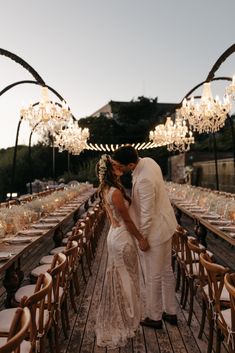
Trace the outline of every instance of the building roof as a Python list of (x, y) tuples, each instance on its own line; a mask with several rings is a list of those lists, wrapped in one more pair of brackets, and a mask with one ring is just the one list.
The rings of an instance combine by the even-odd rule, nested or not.
[[(132, 104), (135, 103), (141, 103), (141, 99), (140, 101), (114, 101), (112, 100), (89, 116), (94, 117), (98, 117), (102, 114), (106, 115), (108, 117), (112, 118), (114, 114), (118, 114), (121, 108), (123, 107), (127, 107)], [(178, 105), (178, 103), (158, 103), (156, 99), (152, 101), (154, 102), (155, 100), (156, 106), (156, 111), (157, 115), (165, 115), (171, 112), (173, 112)]]

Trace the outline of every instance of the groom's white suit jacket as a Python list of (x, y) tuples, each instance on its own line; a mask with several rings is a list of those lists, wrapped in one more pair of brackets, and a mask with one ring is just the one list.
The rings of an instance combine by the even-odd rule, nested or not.
[(173, 209), (170, 203), (166, 190), (161, 170), (158, 164), (152, 158), (141, 158), (134, 170), (132, 176), (132, 202), (130, 208), (130, 215), (142, 235), (147, 238), (151, 246), (156, 246), (170, 239), (175, 231), (177, 224)]

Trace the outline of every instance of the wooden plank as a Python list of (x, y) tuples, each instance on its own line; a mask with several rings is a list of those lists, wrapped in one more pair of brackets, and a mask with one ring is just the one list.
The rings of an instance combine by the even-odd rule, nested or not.
[[(141, 326), (137, 329), (136, 334), (136, 336), (132, 339), (133, 341), (133, 353), (144, 353), (146, 352), (144, 335), (143, 332), (143, 328)], [(130, 351), (129, 353), (131, 353)]]
[[(66, 352), (80, 352), (84, 353), (93, 351), (91, 348), (94, 344), (94, 326), (90, 332), (90, 327), (88, 327), (89, 331), (86, 332), (86, 335), (84, 335), (84, 329), (86, 328), (87, 320), (91, 304), (92, 296), (96, 282), (98, 271), (104, 277), (104, 270), (106, 263), (106, 256), (102, 256), (103, 252), (103, 245), (106, 238), (105, 234), (100, 240), (100, 242), (97, 251), (96, 257), (93, 264), (92, 268), (93, 274), (89, 279), (86, 288), (82, 303), (81, 304), (73, 330), (72, 335)], [(90, 334), (92, 334), (92, 338), (89, 337)], [(87, 351), (86, 345), (89, 349)]]
[[(158, 344), (160, 348), (160, 352), (163, 353), (172, 353), (174, 352), (170, 341), (169, 338), (167, 331), (165, 327), (165, 322), (163, 325), (163, 329), (161, 330), (157, 330), (155, 331), (156, 333)], [(153, 353), (155, 352), (151, 352), (149, 353)]]
[(155, 329), (146, 327), (143, 327), (145, 342), (146, 348), (146, 352), (149, 353), (159, 353), (160, 351), (160, 349), (158, 343), (157, 337), (155, 331)]
[(186, 346), (185, 348), (184, 342), (182, 338), (181, 333), (178, 326), (174, 326), (166, 322), (165, 321), (165, 325), (168, 335), (169, 339), (171, 343), (174, 353), (187, 353)]
[(102, 290), (105, 276), (105, 271), (107, 263), (106, 236), (105, 238), (105, 242), (101, 260), (97, 277), (92, 297), (92, 300), (89, 308), (87, 320), (82, 344), (82, 348), (84, 351), (84, 348), (90, 351), (92, 351), (96, 352), (97, 345), (96, 344), (95, 330), (97, 310), (100, 300), (102, 294)]
[(133, 340), (131, 339), (130, 338), (125, 346), (120, 348), (120, 353), (132, 353), (133, 345)]
[[(200, 350), (200, 344), (198, 347), (197, 340), (201, 341), (197, 338), (198, 330), (199, 332), (199, 328), (198, 326), (192, 330), (191, 329), (187, 324), (186, 320), (187, 318), (184, 311), (180, 308), (180, 304), (179, 306), (180, 309), (179, 309), (177, 314), (178, 318), (178, 327), (183, 341), (187, 352), (190, 353), (196, 353), (203, 352), (203, 353), (207, 351), (206, 347), (208, 346), (206, 345), (205, 344), (202, 350)], [(180, 293), (177, 293), (177, 298), (179, 303), (179, 301)], [(193, 323), (193, 318), (192, 321)]]

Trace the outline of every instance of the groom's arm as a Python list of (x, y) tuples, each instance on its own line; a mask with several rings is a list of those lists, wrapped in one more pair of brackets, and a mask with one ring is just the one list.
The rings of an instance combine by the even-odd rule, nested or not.
[(138, 204), (139, 210), (139, 229), (140, 231), (143, 236), (148, 238), (148, 234), (149, 234), (152, 222), (154, 216), (155, 204), (155, 190), (153, 184), (147, 179), (141, 179), (136, 186), (136, 196), (137, 196), (136, 200)]

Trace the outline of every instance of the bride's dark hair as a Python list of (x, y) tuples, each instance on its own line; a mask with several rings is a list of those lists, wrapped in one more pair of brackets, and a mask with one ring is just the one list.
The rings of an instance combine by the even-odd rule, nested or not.
[(99, 189), (98, 188), (101, 199), (103, 202), (104, 196), (103, 198), (104, 190), (108, 187), (114, 187), (118, 189), (122, 192), (124, 198), (130, 203), (131, 203), (131, 199), (127, 196), (125, 190), (120, 181), (120, 178), (113, 173), (113, 168), (110, 157), (109, 155), (103, 155), (100, 160), (96, 165), (96, 173), (98, 177), (100, 182)]

